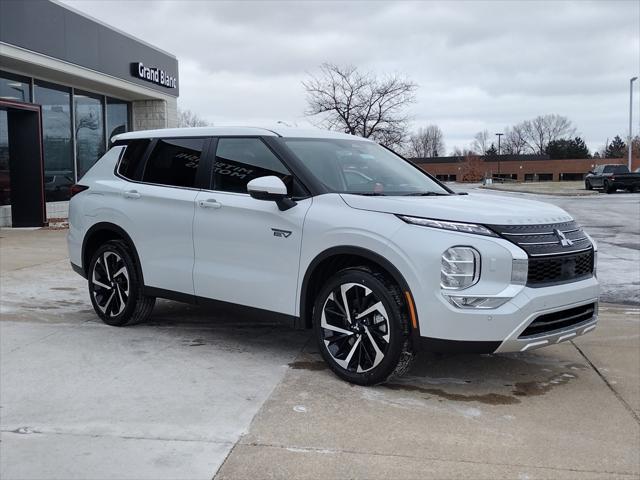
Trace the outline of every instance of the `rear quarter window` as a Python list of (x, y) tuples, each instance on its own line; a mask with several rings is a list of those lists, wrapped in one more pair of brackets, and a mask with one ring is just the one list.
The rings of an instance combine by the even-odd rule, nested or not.
[(150, 139), (139, 139), (130, 141), (126, 146), (125, 150), (117, 170), (118, 174), (123, 177), (130, 180), (139, 181), (142, 175), (142, 164), (145, 153), (150, 143)]
[(609, 165), (605, 167), (604, 172), (605, 173), (628, 173), (628, 170), (626, 166), (622, 165)]

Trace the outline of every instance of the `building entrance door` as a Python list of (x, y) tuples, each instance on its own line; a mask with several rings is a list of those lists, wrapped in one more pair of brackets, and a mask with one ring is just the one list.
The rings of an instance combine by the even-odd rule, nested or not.
[(45, 225), (46, 217), (44, 195), (42, 134), (41, 109), (39, 105), (4, 100), (0, 99), (0, 206), (5, 211), (7, 205), (11, 205), (11, 226), (16, 227), (38, 227)]

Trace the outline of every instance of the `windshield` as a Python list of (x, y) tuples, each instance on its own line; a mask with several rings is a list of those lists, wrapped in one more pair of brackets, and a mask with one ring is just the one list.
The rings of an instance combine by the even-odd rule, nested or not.
[(449, 195), (447, 191), (424, 173), (393, 153), (373, 142), (356, 140), (295, 138), (284, 138), (284, 142), (321, 183), (322, 182), (331, 192), (367, 195)]

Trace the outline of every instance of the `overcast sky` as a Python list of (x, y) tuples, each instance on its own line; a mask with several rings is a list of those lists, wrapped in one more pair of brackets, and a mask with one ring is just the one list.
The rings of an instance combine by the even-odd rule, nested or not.
[[(63, 0), (75, 8), (176, 55), (179, 61), (180, 108), (192, 110), (214, 124), (266, 124), (280, 120), (305, 125), (305, 92), (300, 82), (323, 62), (352, 65), (381, 74), (400, 73), (419, 84), (417, 103), (410, 107), (414, 127), (431, 124), (439, 124), (445, 135), (447, 151), (470, 144), (475, 133), (486, 128), (493, 134), (505, 127), (540, 114), (555, 113), (568, 116), (593, 151), (618, 133), (626, 139), (628, 128), (629, 78), (638, 75), (640, 68), (640, 0), (589, 2), (486, 1), (342, 2), (261, 2)], [(636, 81), (634, 108), (634, 134), (638, 134), (640, 96)]]

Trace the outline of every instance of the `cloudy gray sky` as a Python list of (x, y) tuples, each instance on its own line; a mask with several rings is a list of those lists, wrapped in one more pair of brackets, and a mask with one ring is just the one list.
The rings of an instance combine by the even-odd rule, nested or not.
[[(71, 6), (176, 55), (180, 64), (180, 107), (193, 110), (215, 124), (263, 124), (281, 120), (305, 125), (305, 92), (300, 82), (323, 62), (354, 65), (380, 74), (401, 73), (419, 84), (417, 103), (410, 107), (414, 127), (435, 123), (443, 129), (448, 150), (470, 144), (475, 133), (486, 128), (492, 133), (501, 131), (504, 127), (541, 114), (556, 113), (568, 116), (593, 150), (618, 133), (626, 138), (628, 127), (629, 78), (640, 72), (640, 0), (588, 2), (584, 1), (470, 1), (356, 2), (318, 1), (261, 2), (63, 0)], [(638, 134), (640, 96), (636, 81), (634, 108), (634, 133)]]

